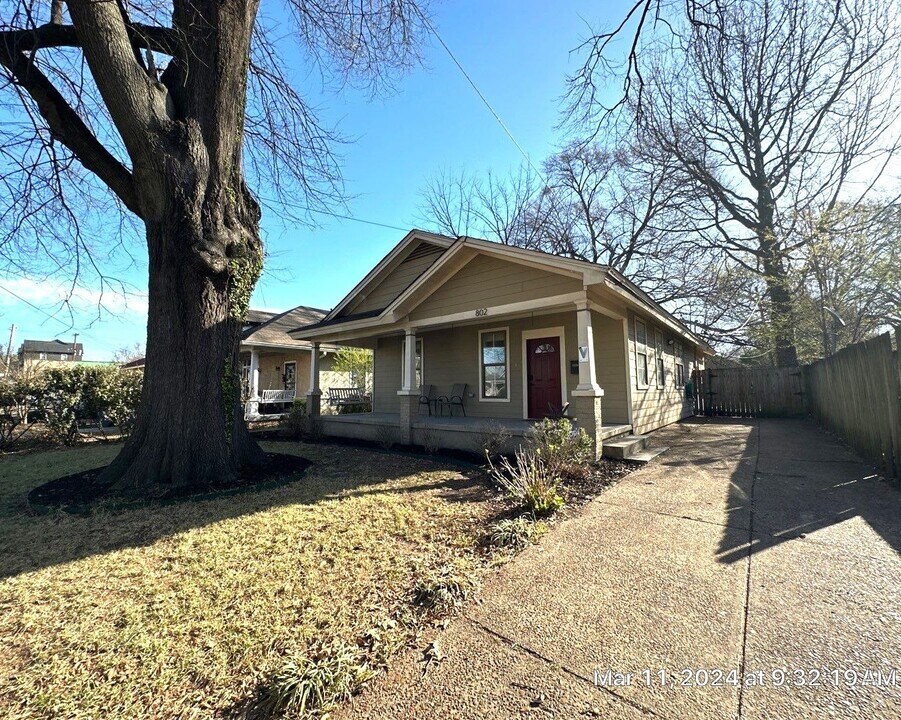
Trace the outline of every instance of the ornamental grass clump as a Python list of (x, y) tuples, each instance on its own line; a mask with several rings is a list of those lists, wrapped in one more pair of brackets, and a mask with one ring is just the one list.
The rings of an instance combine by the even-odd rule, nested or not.
[(537, 522), (528, 517), (520, 517), (503, 519), (492, 525), (488, 538), (489, 544), (496, 548), (504, 548), (514, 550), (519, 550), (534, 542), (546, 529), (545, 523)]
[(552, 514), (563, 505), (563, 499), (559, 492), (561, 482), (553, 467), (535, 450), (517, 450), (513, 464), (507, 457), (501, 457), (496, 464), (489, 458), (490, 472), (495, 483), (515, 501), (526, 508), (535, 516), (544, 516)]
[(287, 715), (305, 717), (326, 712), (349, 698), (375, 674), (361, 659), (359, 649), (341, 642), (321, 644), (312, 648), (307, 654), (288, 661), (270, 675), (260, 688), (256, 700), (248, 716), (261, 719)]

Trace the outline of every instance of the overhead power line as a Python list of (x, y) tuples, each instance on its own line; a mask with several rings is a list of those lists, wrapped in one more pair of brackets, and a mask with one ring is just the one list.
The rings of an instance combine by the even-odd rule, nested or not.
[(410, 229), (392, 225), (385, 223), (337, 213), (322, 209), (318, 209), (278, 199), (259, 196), (259, 199), (265, 202), (275, 203), (283, 206), (305, 211), (306, 212), (327, 215), (332, 217), (384, 228), (406, 232)]
[(524, 150), (503, 120), (482, 92), (432, 24), (428, 18), (418, 7), (414, 6), (421, 19), (429, 30), (436, 38), (486, 107), (531, 168), (540, 176), (544, 175), (533, 163), (528, 153)]

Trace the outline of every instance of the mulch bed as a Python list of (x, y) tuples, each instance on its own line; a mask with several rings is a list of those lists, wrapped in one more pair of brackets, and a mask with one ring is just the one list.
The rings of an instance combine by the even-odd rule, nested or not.
[[(190, 496), (194, 497), (253, 489), (280, 484), (297, 479), (313, 463), (305, 458), (290, 454), (268, 453), (266, 465), (244, 469), (235, 479), (203, 488), (180, 488), (162, 492), (155, 497), (160, 500), (171, 500)], [(77, 509), (99, 500), (116, 496), (108, 484), (98, 480), (106, 467), (101, 467), (52, 480), (31, 490), (28, 495), (28, 503), (37, 510), (58, 507)]]

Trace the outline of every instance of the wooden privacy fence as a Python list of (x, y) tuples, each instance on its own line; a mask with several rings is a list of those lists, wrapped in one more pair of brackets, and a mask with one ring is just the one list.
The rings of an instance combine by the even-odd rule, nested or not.
[[(822, 424), (842, 437), (863, 456), (878, 464), (888, 476), (901, 480), (901, 362), (897, 351), (892, 351), (891, 336), (887, 333), (870, 340), (844, 348), (832, 356), (804, 367), (807, 407), (810, 414)], [(896, 340), (901, 341), (901, 327), (895, 330)]]
[(791, 417), (804, 415), (802, 372), (800, 368), (718, 368), (694, 372), (696, 409), (700, 414), (746, 417)]
[[(901, 482), (901, 361), (897, 350), (893, 350), (890, 334), (886, 333), (873, 339), (844, 348), (832, 356), (800, 368), (718, 368), (694, 372), (696, 410), (699, 414), (747, 417), (791, 417), (810, 414), (822, 425), (839, 435), (862, 455), (876, 464), (889, 476)], [(901, 346), (901, 327), (895, 330), (896, 345)]]

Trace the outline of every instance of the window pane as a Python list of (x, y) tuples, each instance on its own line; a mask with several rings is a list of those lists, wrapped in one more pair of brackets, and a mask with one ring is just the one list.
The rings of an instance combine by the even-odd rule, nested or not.
[(638, 382), (643, 385), (646, 385), (648, 380), (648, 366), (646, 354), (638, 353)]
[(636, 320), (636, 341), (642, 345), (647, 345), (647, 332), (645, 324), (643, 322)]
[(507, 394), (506, 373), (506, 365), (486, 365), (483, 369), (483, 396), (487, 398), (506, 398)]

